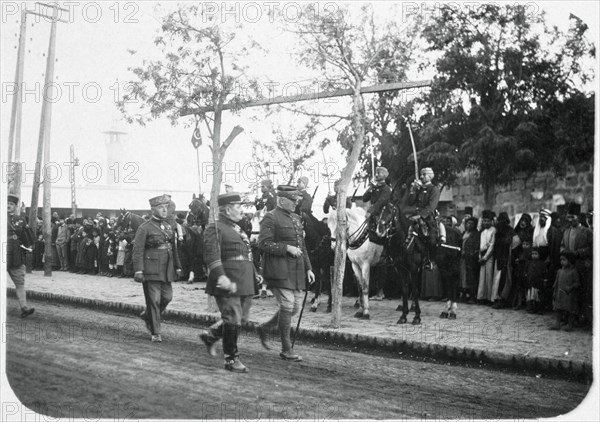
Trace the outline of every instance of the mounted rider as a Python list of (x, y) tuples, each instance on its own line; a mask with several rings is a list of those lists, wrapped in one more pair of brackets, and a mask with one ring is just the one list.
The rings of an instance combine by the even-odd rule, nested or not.
[(302, 212), (312, 213), (312, 207), (313, 199), (311, 195), (306, 190), (308, 186), (309, 179), (305, 176), (301, 176), (297, 182), (297, 188), (299, 192), (300, 197), (295, 209), (295, 213), (302, 216)]
[(367, 209), (366, 218), (369, 222), (370, 229), (374, 230), (377, 224), (379, 216), (383, 208), (391, 199), (391, 187), (387, 184), (386, 180), (389, 175), (387, 168), (383, 167), (377, 167), (375, 171), (374, 182), (370, 183), (362, 198), (363, 202), (369, 201), (370, 205)]
[(429, 245), (430, 257), (434, 256), (432, 249), (435, 245), (437, 241), (437, 236), (438, 225), (436, 219), (436, 211), (441, 192), (440, 187), (432, 183), (432, 180), (435, 176), (433, 169), (429, 167), (421, 169), (420, 175), (420, 179), (415, 180), (412, 184), (409, 193), (408, 204), (415, 206), (415, 214), (409, 217), (413, 221), (420, 225), (422, 233), (426, 235), (429, 239)]

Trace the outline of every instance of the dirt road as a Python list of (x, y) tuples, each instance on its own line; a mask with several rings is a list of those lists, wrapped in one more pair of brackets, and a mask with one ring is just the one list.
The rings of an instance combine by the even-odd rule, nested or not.
[[(141, 320), (83, 309), (35, 302), (36, 313), (26, 320), (19, 319), (16, 303), (9, 299), (7, 320), (2, 333), (7, 342), (6, 368), (8, 379), (17, 397), (31, 410), (58, 418), (163, 419), (170, 418), (237, 420), (307, 419), (320, 421), (346, 418), (401, 419), (509, 419), (551, 417), (569, 412), (580, 404), (589, 389), (587, 385), (569, 381), (396, 358), (388, 355), (376, 356), (300, 343), (296, 349), (305, 359), (300, 363), (290, 363), (279, 360), (276, 343), (272, 351), (265, 351), (254, 336), (244, 335), (240, 342), (241, 360), (251, 369), (249, 374), (235, 374), (224, 371), (222, 358), (210, 358), (197, 339), (198, 328), (164, 324), (162, 343), (151, 343)], [(3, 410), (10, 413), (19, 409), (16, 404)]]

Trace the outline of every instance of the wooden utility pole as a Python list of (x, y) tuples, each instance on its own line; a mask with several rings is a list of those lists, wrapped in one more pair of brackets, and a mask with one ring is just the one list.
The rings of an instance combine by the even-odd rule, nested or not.
[[(50, 140), (52, 105), (48, 98), (52, 98), (47, 91), (51, 89), (54, 76), (54, 72), (56, 37), (56, 25), (58, 21), (66, 22), (58, 18), (60, 14), (59, 10), (69, 11), (54, 5), (41, 4), (46, 8), (50, 8), (54, 10), (53, 16), (49, 16), (36, 12), (31, 13), (44, 16), (51, 21), (51, 28), (47, 58), (40, 127), (38, 142), (37, 158), (32, 189), (32, 195), (29, 219), (29, 223), (30, 227), (37, 227), (37, 217), (39, 188), (42, 169), (47, 170), (45, 165), (49, 162), (50, 154)], [(53, 261), (51, 243), (51, 188), (49, 174), (44, 174), (43, 215), (43, 230), (45, 246), (44, 276), (52, 276), (52, 267)]]
[(21, 20), (16, 69), (15, 74), (15, 90), (13, 100), (11, 115), (9, 135), (9, 142), (8, 161), (12, 163), (13, 176), (12, 183), (12, 193), (19, 197), (19, 202), (17, 206), (16, 214), (20, 214), (21, 194), (21, 171), (20, 154), (22, 110), (22, 89), (26, 32), (26, 20), (27, 12), (24, 8), (21, 13)]
[(76, 193), (75, 172), (75, 166), (79, 166), (79, 159), (75, 157), (74, 149), (74, 145), (70, 144), (70, 175), (71, 197), (71, 213), (76, 216), (77, 209), (76, 200)]

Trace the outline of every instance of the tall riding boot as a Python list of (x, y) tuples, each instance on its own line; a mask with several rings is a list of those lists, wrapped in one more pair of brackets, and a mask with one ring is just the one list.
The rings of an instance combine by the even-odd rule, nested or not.
[(301, 357), (293, 352), (291, 341), (291, 328), (292, 312), (288, 310), (280, 310), (279, 317), (279, 328), (282, 347), (282, 350), (280, 354), (280, 357), (285, 360), (296, 361), (300, 361), (303, 359)]
[(247, 367), (240, 362), (237, 346), (237, 340), (242, 327), (234, 324), (226, 323), (223, 326), (223, 347), (225, 358), (225, 369), (234, 372), (243, 373), (247, 373), (248, 371)]
[[(223, 337), (224, 325), (222, 320), (220, 320), (215, 323), (209, 327), (209, 329), (203, 332), (199, 336), (200, 340), (204, 343), (207, 348), (207, 351), (209, 355), (214, 357), (217, 356), (217, 350), (216, 343)], [(225, 348), (225, 341), (224, 343), (224, 350)]]
[(268, 339), (273, 335), (276, 329), (278, 319), (279, 319), (280, 312), (278, 311), (266, 322), (258, 326), (257, 327), (257, 332), (262, 345), (265, 349), (270, 350), (270, 347), (268, 343)]

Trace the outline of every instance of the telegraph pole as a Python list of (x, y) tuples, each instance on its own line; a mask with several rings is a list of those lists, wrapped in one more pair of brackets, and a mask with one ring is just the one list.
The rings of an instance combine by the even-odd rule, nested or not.
[(75, 215), (77, 211), (76, 198), (75, 172), (75, 166), (79, 166), (79, 159), (75, 157), (74, 149), (74, 145), (70, 144), (70, 174), (71, 196), (71, 213)]
[[(39, 3), (35, 3), (54, 10), (54, 14), (50, 16), (37, 12), (30, 12), (44, 17), (51, 20), (51, 28), (47, 59), (40, 127), (38, 142), (37, 158), (32, 189), (32, 196), (29, 219), (29, 223), (30, 227), (37, 227), (37, 216), (39, 189), (41, 174), (42, 169), (46, 169), (46, 165), (49, 161), (50, 155), (50, 140), (52, 105), (48, 98), (53, 98), (48, 96), (46, 90), (50, 89), (54, 78), (54, 70), (56, 39), (56, 25), (58, 21), (67, 22), (63, 20), (59, 19), (60, 14), (59, 10), (68, 11), (55, 5), (50, 5)], [(44, 262), (44, 276), (52, 276), (52, 267), (53, 261), (51, 243), (51, 192), (50, 179), (48, 174), (44, 174), (43, 215), (43, 227), (44, 241), (46, 246), (44, 252), (45, 257)], [(42, 152), (44, 161), (42, 163)]]
[[(9, 135), (9, 142), (8, 161), (13, 163), (14, 174), (12, 192), (19, 197), (16, 213), (20, 215), (21, 193), (21, 172), (20, 153), (21, 131), (22, 101), (22, 89), (26, 32), (26, 23), (27, 9), (21, 10), (21, 20), (16, 69), (15, 74), (15, 90), (13, 100), (11, 115)], [(14, 161), (13, 158), (13, 146), (14, 148)]]

